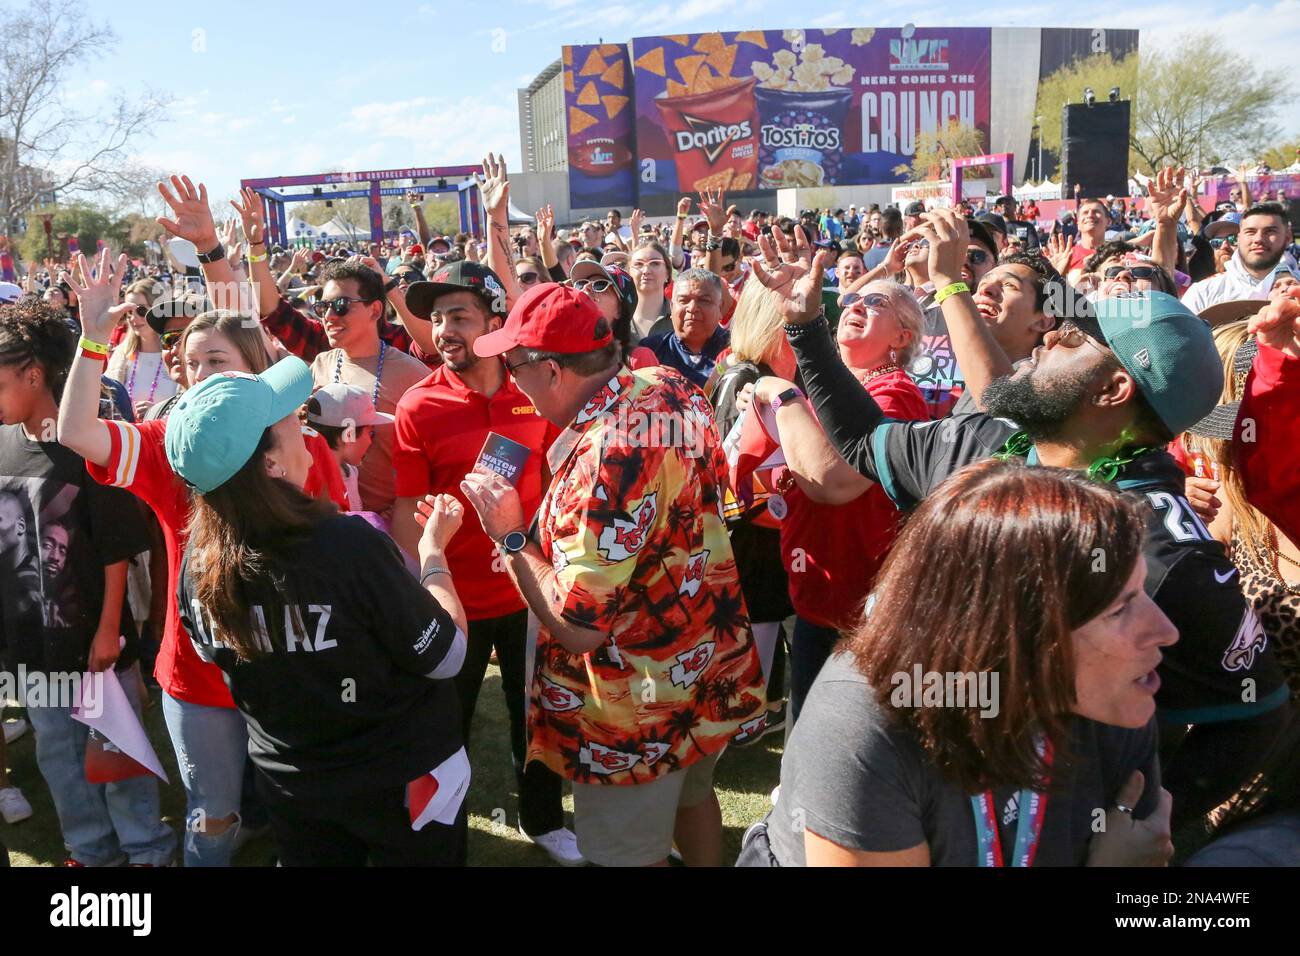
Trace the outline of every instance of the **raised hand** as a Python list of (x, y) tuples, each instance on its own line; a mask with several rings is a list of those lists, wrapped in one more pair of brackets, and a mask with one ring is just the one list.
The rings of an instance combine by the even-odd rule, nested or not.
[(890, 273), (898, 273), (905, 270), (908, 253), (920, 240), (920, 234), (915, 230), (910, 230), (894, 241), (890, 247), (885, 260), (886, 271)]
[(241, 201), (231, 201), (231, 205), (239, 214), (244, 234), (250, 245), (260, 244), (264, 239), (264, 214), (261, 198), (255, 191), (246, 187), (241, 190)]
[(405, 194), (405, 198), (408, 204), (414, 209), (419, 209), (423, 204), (423, 197), (420, 193), (413, 191), (409, 191)]
[(970, 240), (969, 226), (964, 216), (957, 209), (936, 209), (922, 214), (922, 222), (916, 229), (917, 234), (929, 242), (928, 268), (931, 279), (939, 289), (961, 280), (962, 270)]
[[(804, 242), (802, 251), (779, 230), (775, 229), (768, 235), (760, 235), (758, 243), (761, 255), (761, 264), (771, 283), (763, 283), (767, 288), (784, 289), (809, 271), (811, 264), (810, 247)], [(760, 264), (756, 259), (752, 259), (751, 263), (756, 272)], [(796, 233), (797, 240), (800, 233)]]
[(104, 249), (99, 256), (93, 273), (83, 253), (78, 255), (79, 279), (69, 278), (69, 284), (77, 294), (81, 303), (80, 316), (83, 332), (95, 341), (107, 342), (113, 328), (128, 309), (124, 307), (115, 309), (119, 301), (121, 284), (128, 262), (126, 254), (119, 255), (114, 268), (110, 263), (108, 250)]
[(233, 259), (239, 247), (239, 234), (236, 222), (233, 218), (224, 221), (218, 232), (218, 238), (224, 248), (227, 249)]
[(159, 193), (172, 211), (174, 219), (160, 217), (156, 220), (170, 235), (191, 241), (201, 254), (214, 250), (218, 242), (215, 224), (209, 207), (206, 186), (200, 182), (197, 190), (187, 176), (171, 176), (171, 189), (164, 183), (158, 183)]
[(1300, 357), (1300, 287), (1293, 287), (1277, 299), (1269, 302), (1264, 308), (1248, 321), (1248, 330), (1255, 335), (1260, 344), (1282, 351), (1293, 357)]
[(547, 204), (537, 211), (536, 216), (538, 234), (540, 239), (548, 244), (555, 240), (554, 224), (554, 213), (551, 205)]
[(489, 214), (508, 209), (509, 185), (506, 164), (503, 156), (489, 153), (483, 160), (483, 176), (474, 174), (482, 195), (485, 208)]
[(309, 247), (303, 246), (295, 250), (292, 256), (289, 271), (298, 274), (305, 275), (309, 268), (311, 263), (311, 256), (312, 252)]
[(1147, 186), (1152, 215), (1155, 220), (1175, 224), (1181, 215), (1188, 199), (1188, 191), (1184, 186), (1185, 171), (1183, 167), (1166, 167), (1159, 170)]
[(784, 278), (792, 273), (784, 271), (785, 265), (775, 273), (770, 272), (762, 262), (754, 260), (752, 266), (754, 276), (768, 291), (786, 323), (790, 325), (802, 325), (814, 321), (821, 313), (822, 307), (821, 298), (828, 252), (822, 249), (812, 260), (811, 268), (792, 282), (782, 282)]
[(684, 196), (679, 199), (677, 206), (677, 216), (680, 218), (688, 216), (691, 210), (692, 199), (688, 196)]
[(444, 552), (447, 544), (460, 528), (464, 513), (464, 508), (454, 496), (446, 494), (426, 495), (423, 499), (416, 502), (417, 509), (416, 520), (423, 530), (418, 547), (422, 560)]
[(1071, 259), (1074, 246), (1074, 237), (1067, 237), (1059, 233), (1054, 233), (1049, 237), (1046, 248), (1046, 256), (1058, 273), (1065, 275)]
[(711, 236), (720, 236), (726, 221), (726, 216), (724, 200), (725, 196), (724, 190), (723, 189), (700, 191), (698, 202), (700, 210), (706, 218), (709, 224), (709, 231)]
[(639, 238), (641, 233), (641, 228), (645, 218), (645, 210), (633, 208), (630, 218), (631, 239), (634, 245)]

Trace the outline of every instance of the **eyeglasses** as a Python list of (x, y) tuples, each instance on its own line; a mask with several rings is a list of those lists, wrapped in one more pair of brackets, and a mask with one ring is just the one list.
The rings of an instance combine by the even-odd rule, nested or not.
[(517, 272), (517, 280), (523, 285), (532, 285), (537, 283), (541, 279), (540, 274), (534, 271)]
[(1216, 249), (1222, 248), (1225, 243), (1230, 247), (1236, 247), (1238, 243), (1238, 235), (1233, 234), (1225, 237), (1218, 237), (1210, 240), (1212, 247)]
[(312, 313), (318, 318), (324, 319), (332, 311), (336, 317), (341, 317), (347, 314), (354, 303), (365, 303), (372, 300), (342, 296), (329, 300), (324, 300), (314, 303), (310, 307)]
[(580, 291), (586, 291), (590, 293), (603, 293), (612, 288), (614, 284), (611, 280), (601, 279), (581, 279), (577, 280), (571, 280), (570, 285), (573, 289)]
[(177, 346), (185, 330), (166, 331), (160, 335), (160, 341), (163, 348), (171, 349)]
[(420, 280), (417, 273), (413, 271), (406, 271), (395, 274), (400, 285), (407, 285)]
[(143, 318), (148, 315), (149, 309), (147, 306), (140, 304), (136, 304), (133, 308), (134, 314), (138, 317)]
[(983, 264), (990, 259), (990, 255), (986, 250), (975, 248), (971, 248), (967, 250), (966, 257), (967, 263), (973, 266), (978, 266)]
[(1090, 335), (1073, 322), (1067, 320), (1060, 325), (1056, 331), (1057, 343), (1072, 349), (1081, 347), (1086, 343), (1090, 343), (1105, 355), (1107, 350), (1099, 343), (1095, 342)]
[(512, 365), (508, 363), (506, 365), (507, 372), (513, 374), (517, 369), (544, 360), (539, 357), (537, 358), (530, 358)]
[(1104, 278), (1108, 280), (1115, 279), (1123, 274), (1127, 274), (1134, 280), (1151, 280), (1157, 276), (1158, 268), (1151, 266), (1111, 266), (1104, 271)]
[(892, 303), (888, 295), (881, 293), (869, 293), (864, 295), (854, 292), (850, 292), (843, 295), (841, 299), (841, 307), (845, 309), (860, 302), (865, 307), (869, 309), (877, 309), (890, 306)]
[(723, 262), (720, 267), (722, 272), (733, 272), (738, 266), (738, 262), (733, 260), (729, 262)]

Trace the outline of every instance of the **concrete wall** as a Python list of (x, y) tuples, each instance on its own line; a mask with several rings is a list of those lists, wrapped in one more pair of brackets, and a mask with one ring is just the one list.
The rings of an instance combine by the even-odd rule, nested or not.
[(1010, 152), (1014, 154), (1013, 182), (1019, 183), (1024, 180), (1028, 169), (1029, 149), (1033, 131), (1039, 74), (1041, 30), (1037, 28), (995, 28), (991, 30), (990, 111), (990, 153)]

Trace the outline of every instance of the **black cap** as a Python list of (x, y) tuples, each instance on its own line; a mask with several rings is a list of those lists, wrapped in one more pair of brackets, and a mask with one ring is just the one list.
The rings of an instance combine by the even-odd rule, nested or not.
[(924, 201), (917, 200), (908, 204), (904, 211), (904, 215), (909, 216), (920, 216), (926, 212)]
[(167, 322), (175, 318), (184, 317), (190, 319), (215, 308), (205, 294), (191, 291), (181, 286), (156, 301), (146, 316), (146, 322), (156, 334), (162, 335)]
[(491, 311), (504, 316), (508, 312), (505, 290), (496, 274), (487, 266), (466, 260), (458, 260), (450, 263), (444, 263), (430, 276), (428, 281), (412, 283), (407, 289), (406, 300), (407, 307), (418, 317), (425, 319), (430, 317), (435, 300), (440, 296), (451, 292), (470, 291), (478, 294)]
[(982, 212), (975, 217), (977, 221), (981, 222), (991, 229), (999, 233), (1005, 238), (1007, 235), (1007, 229), (1005, 221), (1001, 215), (994, 213), (986, 212)]

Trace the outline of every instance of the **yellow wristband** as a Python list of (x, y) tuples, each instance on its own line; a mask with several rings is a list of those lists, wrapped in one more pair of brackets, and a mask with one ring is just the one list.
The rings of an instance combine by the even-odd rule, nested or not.
[(79, 339), (79, 348), (106, 356), (110, 354), (110, 349), (108, 345), (90, 340), (83, 335)]
[(260, 255), (252, 255), (251, 253), (247, 256), (248, 262), (253, 263), (267, 260), (268, 254), (264, 253)]
[(947, 298), (960, 293), (969, 293), (971, 288), (964, 282), (955, 282), (936, 292), (934, 299), (936, 304), (942, 304)]

